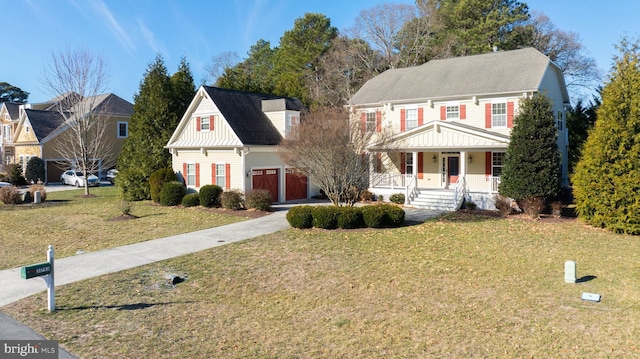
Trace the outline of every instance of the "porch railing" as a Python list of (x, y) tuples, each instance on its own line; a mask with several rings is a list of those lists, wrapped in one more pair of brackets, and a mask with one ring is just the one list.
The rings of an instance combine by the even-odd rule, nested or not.
[(408, 178), (408, 182), (405, 188), (405, 204), (409, 204), (412, 199), (416, 196), (418, 190), (417, 187), (417, 180), (415, 175), (409, 175), (411, 176), (406, 178)]
[(391, 188), (392, 189), (400, 188), (405, 189), (408, 182), (415, 176), (395, 173), (373, 173), (370, 177), (370, 183), (371, 187)]
[(458, 181), (454, 188), (454, 205), (456, 210), (459, 209), (464, 201), (466, 189), (466, 181), (464, 176), (463, 176), (458, 179)]

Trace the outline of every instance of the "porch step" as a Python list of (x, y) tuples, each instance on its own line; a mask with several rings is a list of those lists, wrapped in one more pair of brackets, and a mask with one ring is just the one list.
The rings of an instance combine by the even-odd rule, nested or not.
[(414, 198), (410, 199), (408, 204), (415, 207), (443, 211), (456, 211), (454, 203), (454, 192), (442, 190), (440, 191), (430, 191), (420, 190)]

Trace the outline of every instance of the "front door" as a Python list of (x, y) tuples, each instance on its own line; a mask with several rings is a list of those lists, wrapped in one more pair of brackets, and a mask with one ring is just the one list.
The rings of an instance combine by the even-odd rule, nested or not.
[(457, 183), (459, 175), (459, 163), (460, 159), (459, 154), (456, 153), (452, 154), (443, 154), (442, 161), (442, 184), (444, 188), (449, 188), (449, 185)]

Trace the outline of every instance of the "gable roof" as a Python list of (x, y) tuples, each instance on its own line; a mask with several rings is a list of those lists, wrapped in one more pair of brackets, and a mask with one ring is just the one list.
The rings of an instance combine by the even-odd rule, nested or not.
[(11, 119), (14, 120), (18, 118), (19, 116), (19, 108), (21, 104), (17, 103), (9, 102), (4, 102), (3, 104), (7, 110), (9, 114)]
[(502, 51), (478, 55), (436, 60), (432, 60), (422, 65), (413, 67), (388, 70), (366, 82), (349, 101), (350, 105), (366, 104), (415, 99), (433, 99), (451, 97), (537, 91), (548, 67), (552, 66), (559, 73), (559, 68), (546, 56), (534, 48), (526, 48), (518, 50)]
[(65, 119), (60, 113), (53, 111), (25, 109), (25, 113), (30, 123), (36, 137), (39, 140), (43, 139), (64, 123)]
[(284, 102), (276, 101), (270, 103), (265, 110), (276, 110), (280, 111), (289, 110), (301, 111), (304, 107), (300, 100), (296, 99), (279, 96), (254, 93), (236, 90), (225, 89), (216, 87), (203, 86), (203, 88), (219, 110), (229, 125), (244, 145), (277, 145), (282, 139), (281, 135), (263, 111), (263, 100), (281, 100)]

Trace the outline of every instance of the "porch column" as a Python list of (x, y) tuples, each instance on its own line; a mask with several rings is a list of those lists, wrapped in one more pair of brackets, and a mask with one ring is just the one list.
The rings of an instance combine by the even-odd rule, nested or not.
[[(416, 151), (412, 152), (412, 162), (413, 164), (412, 175), (417, 178), (418, 168), (418, 152), (414, 152)], [(416, 186), (417, 188), (417, 183)]]
[(460, 176), (466, 178), (467, 157), (467, 155), (465, 151), (461, 151), (460, 154), (461, 159), (460, 162)]

